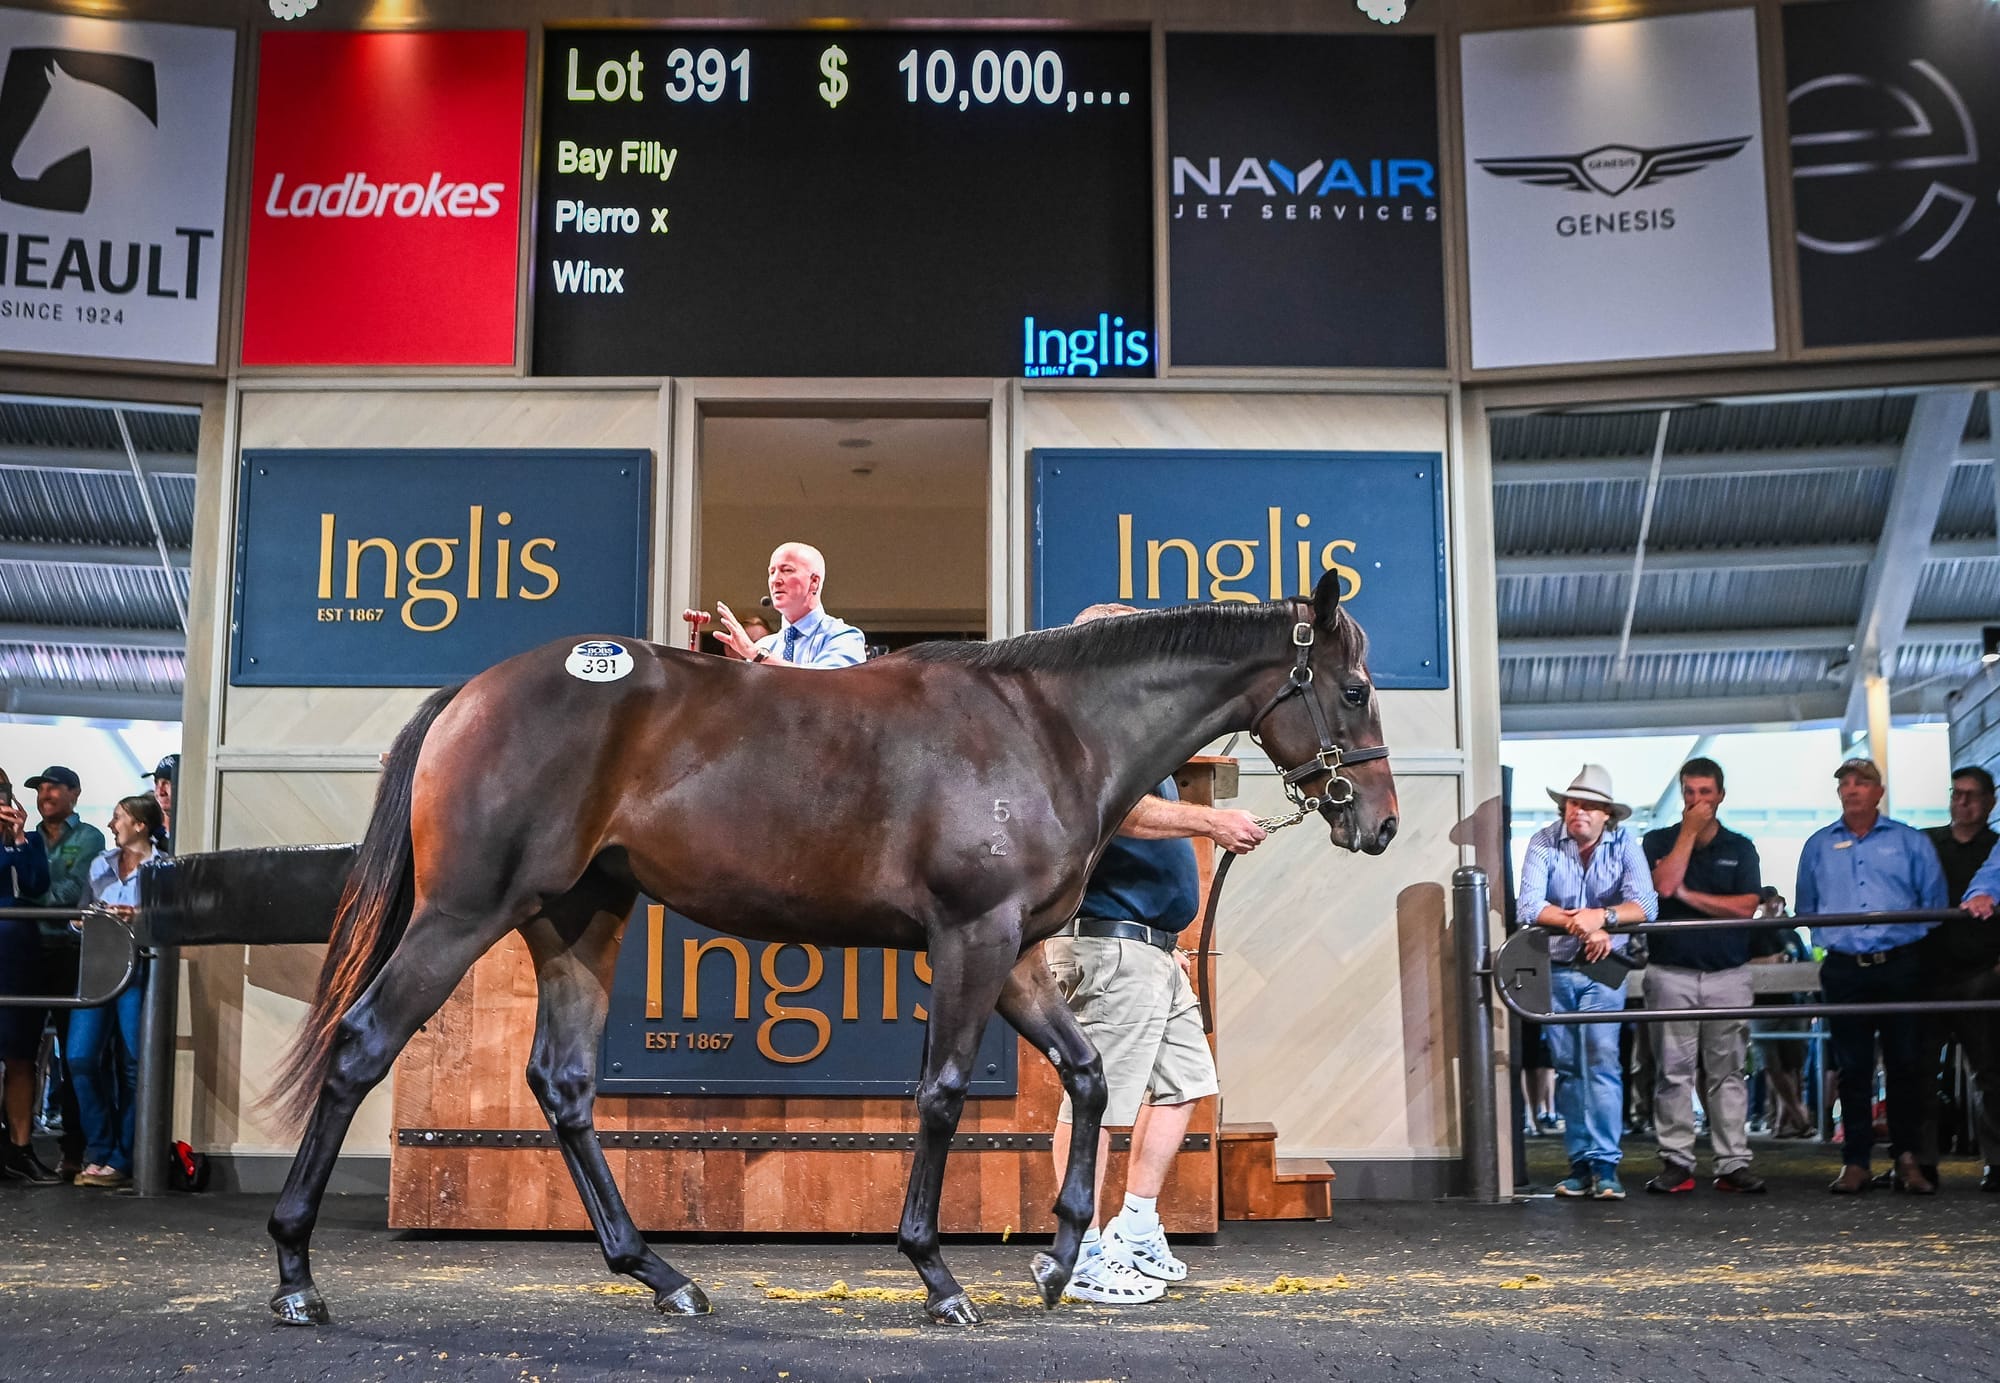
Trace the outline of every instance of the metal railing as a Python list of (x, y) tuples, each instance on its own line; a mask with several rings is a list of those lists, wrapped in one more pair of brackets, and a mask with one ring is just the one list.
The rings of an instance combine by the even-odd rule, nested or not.
[(134, 1108), (133, 1189), (140, 1196), (163, 1196), (168, 1189), (167, 1156), (177, 996), (177, 953), (173, 948), (143, 945), (132, 924), (108, 908), (94, 905), (78, 908), (0, 907), (0, 922), (82, 922), (76, 993), (64, 995), (0, 994), (0, 1006), (75, 1010), (114, 1002), (138, 980), (143, 961), (150, 959), (156, 967), (155, 982), (147, 985), (142, 1000), (137, 1089)]
[[(1502, 1073), (1494, 1064), (1494, 994), (1509, 1012), (1527, 1021), (1550, 1025), (1883, 1015), (2000, 1010), (2000, 1000), (1906, 1000), (1849, 1004), (1791, 1003), (1780, 1006), (1609, 1010), (1559, 1013), (1553, 1011), (1549, 943), (1559, 932), (1543, 926), (1522, 927), (1495, 952), (1489, 950), (1490, 882), (1484, 869), (1463, 866), (1452, 874), (1452, 921), (1460, 983), (1460, 1113), (1464, 1186), (1469, 1199), (1483, 1203), (1499, 1202), (1499, 1135), (1495, 1083)], [(1705, 919), (1626, 924), (1607, 929), (1614, 935), (1808, 925), (1814, 928), (1981, 920), (1959, 909), (1946, 909), (1765, 919)], [(1576, 967), (1615, 986), (1635, 969), (1608, 958)], [(2000, 916), (1981, 923), (2000, 929)]]

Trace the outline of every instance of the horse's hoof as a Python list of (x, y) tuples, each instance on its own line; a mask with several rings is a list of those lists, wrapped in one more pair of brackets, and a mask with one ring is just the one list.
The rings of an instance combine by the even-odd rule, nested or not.
[(926, 1312), (933, 1323), (969, 1326), (983, 1324), (983, 1318), (976, 1309), (967, 1294), (962, 1291), (935, 1303), (927, 1303)]
[(708, 1314), (713, 1309), (705, 1294), (694, 1282), (690, 1281), (670, 1292), (661, 1292), (656, 1295), (655, 1308), (663, 1314), (669, 1314), (689, 1316)]
[(271, 1299), (270, 1306), (280, 1323), (293, 1326), (316, 1326), (330, 1324), (330, 1315), (323, 1299), (315, 1287), (308, 1287), (300, 1291), (276, 1293)]
[(1031, 1261), (1031, 1274), (1040, 1291), (1045, 1307), (1052, 1310), (1056, 1307), (1070, 1276), (1052, 1256), (1044, 1252), (1036, 1252)]

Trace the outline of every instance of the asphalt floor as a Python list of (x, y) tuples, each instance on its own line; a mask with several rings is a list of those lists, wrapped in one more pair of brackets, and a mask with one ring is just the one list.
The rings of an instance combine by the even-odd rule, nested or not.
[[(1772, 1194), (1747, 1198), (1701, 1189), (1684, 1197), (1645, 1196), (1651, 1146), (1628, 1146), (1628, 1200), (1598, 1204), (1531, 1196), (1500, 1205), (1337, 1202), (1330, 1223), (1230, 1224), (1211, 1243), (1180, 1242), (1191, 1277), (1160, 1302), (1142, 1307), (1039, 1306), (1026, 1271), (1033, 1242), (968, 1239), (947, 1245), (952, 1264), (989, 1319), (971, 1330), (926, 1324), (914, 1275), (886, 1239), (655, 1239), (656, 1246), (709, 1292), (715, 1314), (693, 1320), (657, 1316), (645, 1289), (608, 1275), (587, 1236), (411, 1235), (387, 1230), (382, 1197), (329, 1197), (315, 1240), (315, 1270), (334, 1322), (315, 1331), (275, 1325), (265, 1304), (273, 1283), (265, 1195), (198, 1195), (149, 1200), (93, 1189), (0, 1185), (0, 1379), (504, 1380), (508, 1383), (603, 1379), (1438, 1380), (1968, 1380), (2000, 1378), (2000, 1196), (1977, 1192), (1977, 1163), (1947, 1162), (1941, 1196), (1828, 1196), (1838, 1153), (1821, 1144), (1759, 1144)], [(1530, 1143), (1530, 1166), (1545, 1186), (1562, 1165), (1558, 1139)]]

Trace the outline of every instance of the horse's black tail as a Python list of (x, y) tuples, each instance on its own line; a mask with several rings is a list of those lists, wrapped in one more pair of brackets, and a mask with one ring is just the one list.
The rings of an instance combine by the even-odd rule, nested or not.
[(294, 1128), (302, 1124), (316, 1103), (330, 1065), (340, 1021), (393, 954), (410, 920), (413, 904), (411, 816), (414, 774), (421, 747), (434, 722), (463, 686), (446, 687), (430, 696), (396, 737), (380, 780), (372, 816), (341, 897), (313, 1003), (302, 1028), (285, 1058), (264, 1101)]

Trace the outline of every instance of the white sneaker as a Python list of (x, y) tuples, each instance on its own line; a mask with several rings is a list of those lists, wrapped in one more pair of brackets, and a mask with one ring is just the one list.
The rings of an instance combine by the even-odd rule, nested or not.
[(1138, 1271), (1123, 1252), (1111, 1250), (1104, 1238), (1095, 1243), (1086, 1245), (1080, 1253), (1073, 1275), (1064, 1292), (1066, 1298), (1100, 1304), (1143, 1304), (1157, 1300), (1164, 1294), (1165, 1284)]
[(1103, 1232), (1103, 1239), (1114, 1241), (1135, 1269), (1148, 1277), (1166, 1282), (1182, 1282), (1187, 1277), (1187, 1265), (1171, 1252), (1162, 1223), (1155, 1217), (1150, 1228), (1144, 1231), (1135, 1230), (1124, 1214), (1113, 1218)]

